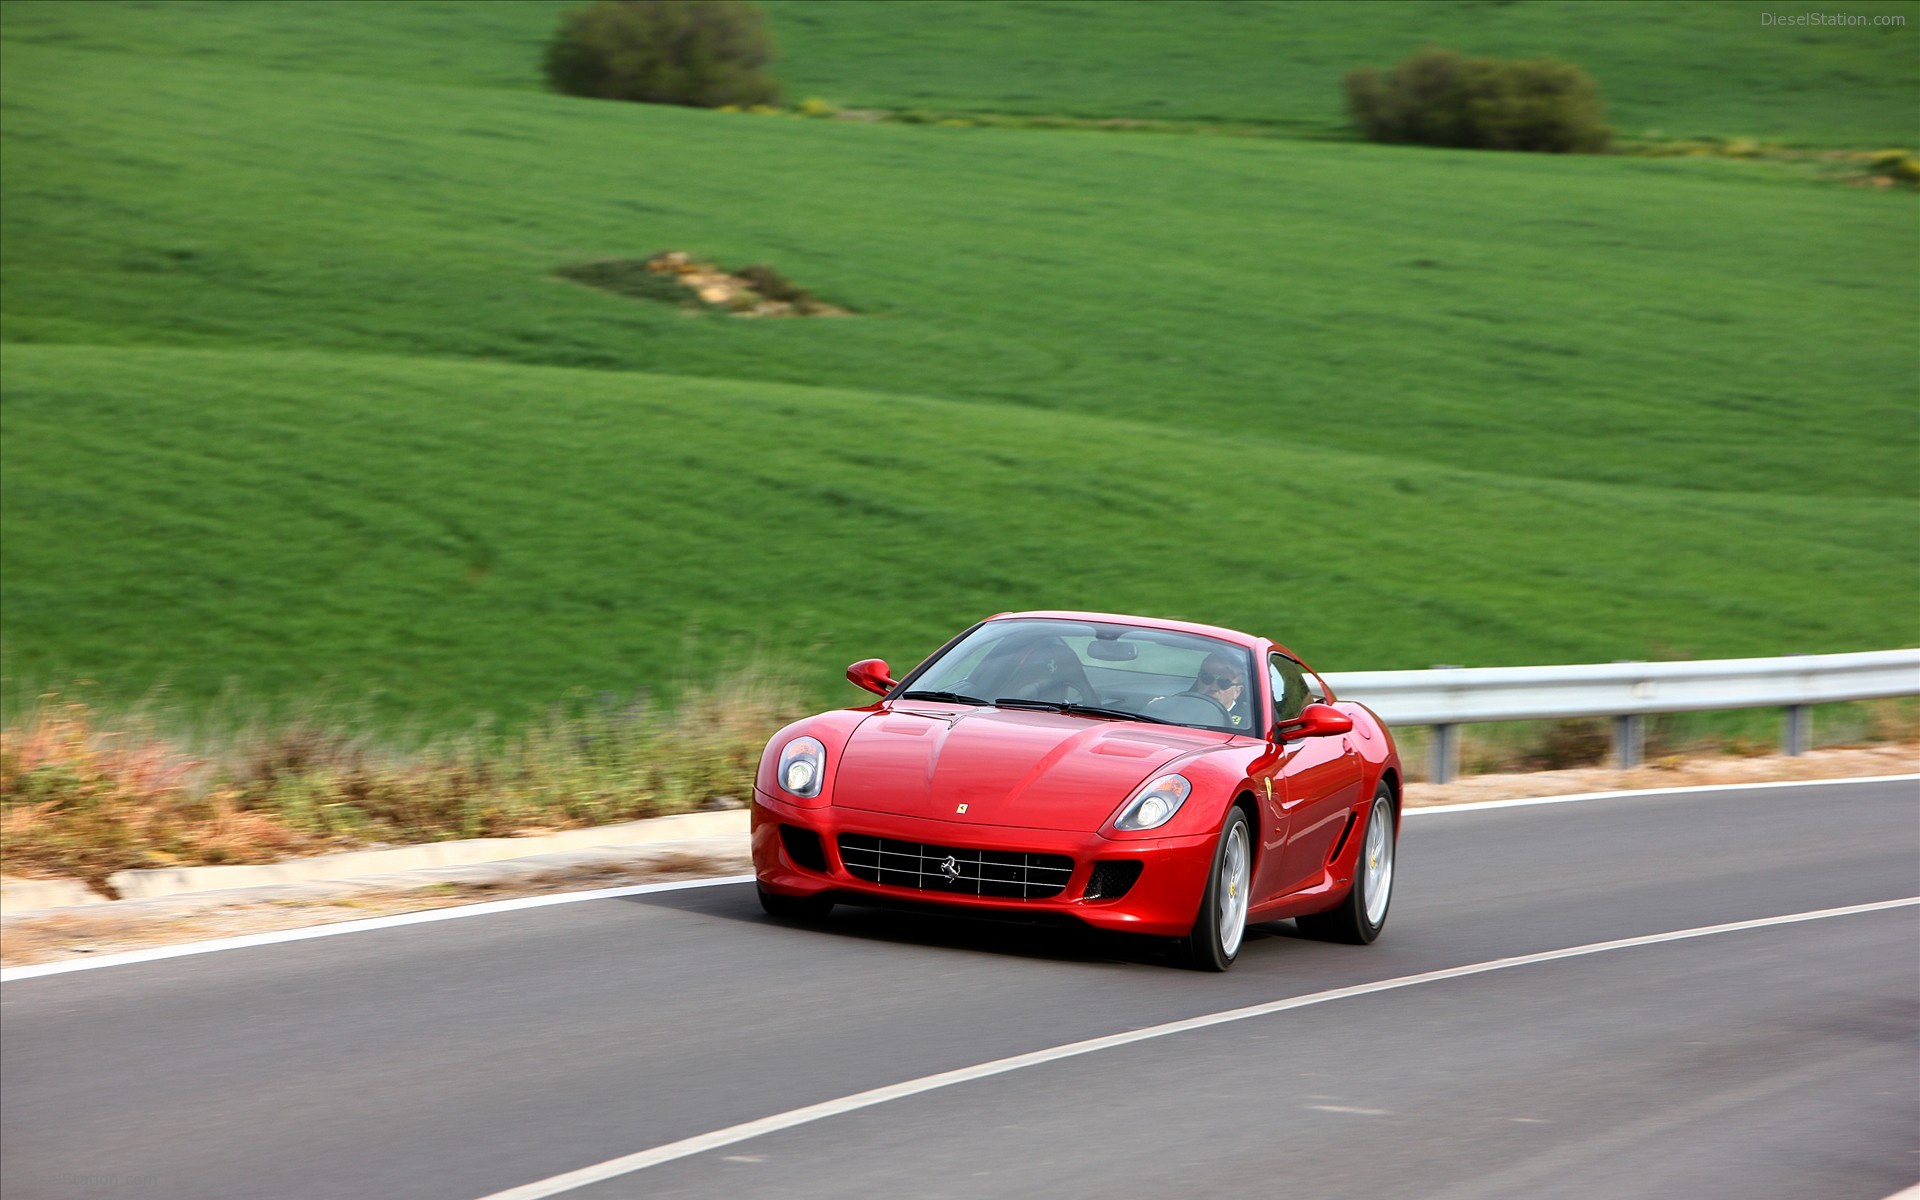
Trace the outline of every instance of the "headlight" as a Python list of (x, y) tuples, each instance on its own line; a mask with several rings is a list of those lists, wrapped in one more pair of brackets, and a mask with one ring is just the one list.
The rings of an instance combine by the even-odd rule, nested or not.
[(784, 790), (797, 797), (810, 798), (818, 795), (822, 784), (824, 760), (824, 746), (816, 739), (804, 736), (790, 741), (783, 750), (779, 760), (776, 777), (778, 783)]
[(1167, 774), (1152, 780), (1125, 807), (1115, 822), (1115, 828), (1121, 830), (1147, 830), (1162, 826), (1175, 815), (1191, 792), (1191, 784), (1183, 775)]

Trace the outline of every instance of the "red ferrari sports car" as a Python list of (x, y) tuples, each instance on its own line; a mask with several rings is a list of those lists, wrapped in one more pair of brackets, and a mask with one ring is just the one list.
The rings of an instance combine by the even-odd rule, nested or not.
[(1248, 924), (1292, 917), (1309, 936), (1365, 944), (1379, 936), (1390, 905), (1403, 773), (1391, 734), (1371, 710), (1339, 699), (1301, 659), (1272, 641), (1221, 628), (1167, 620), (1077, 612), (1030, 612), (993, 616), (958, 635), (897, 683), (877, 658), (849, 666), (848, 679), (881, 699), (797, 721), (772, 737), (759, 766), (752, 805), (752, 847), (762, 905), (778, 918), (818, 918), (836, 904), (931, 903), (959, 913), (1067, 917), (1098, 928), (1177, 938), (1191, 965), (1220, 972), (1233, 964)]

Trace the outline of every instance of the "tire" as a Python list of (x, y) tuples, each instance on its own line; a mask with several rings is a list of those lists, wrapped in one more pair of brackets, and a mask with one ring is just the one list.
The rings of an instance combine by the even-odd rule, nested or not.
[(1394, 801), (1390, 788), (1382, 781), (1370, 806), (1360, 853), (1355, 865), (1353, 886), (1340, 906), (1330, 911), (1298, 917), (1295, 924), (1304, 935), (1321, 940), (1360, 945), (1371, 944), (1383, 930), (1391, 903), (1397, 841), (1394, 826)]
[(761, 906), (768, 915), (778, 919), (794, 921), (817, 921), (827, 916), (835, 904), (831, 899), (820, 896), (789, 896), (771, 892), (757, 886), (758, 895)]
[(1182, 957), (1192, 969), (1222, 973), (1231, 967), (1243, 945), (1250, 895), (1252, 853), (1250, 827), (1244, 811), (1236, 806), (1230, 808), (1214, 853), (1208, 883), (1202, 894), (1200, 910), (1191, 934), (1181, 942)]

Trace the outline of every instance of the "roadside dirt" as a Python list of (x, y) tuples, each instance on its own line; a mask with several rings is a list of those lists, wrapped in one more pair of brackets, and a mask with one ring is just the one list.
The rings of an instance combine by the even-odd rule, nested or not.
[(1623, 790), (1660, 789), (1721, 784), (1849, 778), (1920, 773), (1920, 744), (1819, 749), (1797, 757), (1784, 756), (1675, 758), (1657, 761), (1628, 771), (1604, 766), (1545, 772), (1469, 776), (1444, 785), (1416, 782), (1406, 786), (1406, 804), (1410, 808), (1495, 800)]
[[(306, 885), (24, 912), (0, 917), (0, 964), (8, 967), (102, 955), (150, 947), (255, 934), (525, 896), (730, 874), (749, 869), (743, 849), (739, 854), (653, 853), (629, 863), (602, 863), (566, 870), (532, 873), (509, 882), (445, 883), (402, 889), (352, 883)], [(1416, 783), (1407, 786), (1407, 806), (1421, 808), (1488, 800), (1720, 784), (1881, 776), (1920, 773), (1920, 745), (1824, 749), (1800, 757), (1710, 758), (1663, 761), (1632, 770), (1593, 768), (1524, 774), (1472, 776), (1447, 785)]]
[(220, 939), (522, 897), (737, 874), (752, 869), (743, 844), (738, 854), (644, 849), (630, 863), (604, 863), (561, 870), (530, 871), (507, 883), (442, 883), (408, 887), (352, 882), (290, 885), (31, 911), (0, 917), (0, 966), (10, 967), (103, 955), (180, 943)]

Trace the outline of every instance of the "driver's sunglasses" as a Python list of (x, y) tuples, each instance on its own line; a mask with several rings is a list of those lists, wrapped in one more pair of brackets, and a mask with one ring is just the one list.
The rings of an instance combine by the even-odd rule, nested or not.
[(1237, 683), (1237, 677), (1230, 675), (1220, 675), (1203, 670), (1198, 673), (1197, 678), (1202, 685), (1209, 688), (1224, 689)]

